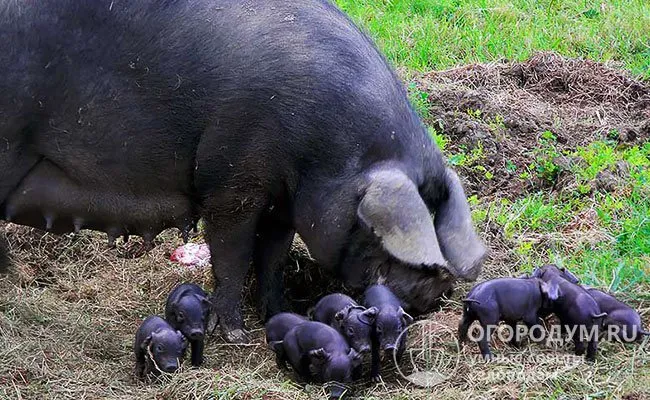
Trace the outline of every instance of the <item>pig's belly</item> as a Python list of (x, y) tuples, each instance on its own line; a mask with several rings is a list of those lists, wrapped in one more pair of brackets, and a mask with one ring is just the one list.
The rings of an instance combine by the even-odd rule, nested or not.
[(36, 227), (57, 233), (63, 233), (87, 229), (99, 230), (108, 233), (110, 239), (125, 235), (141, 235), (148, 243), (163, 230), (174, 226), (188, 233), (197, 218), (189, 195), (165, 188), (148, 188), (145, 181), (141, 193), (135, 193), (119, 186), (119, 180), (109, 185), (77, 183), (64, 174), (56, 165), (44, 160), (37, 164), (11, 193), (4, 204), (4, 218), (14, 223)]

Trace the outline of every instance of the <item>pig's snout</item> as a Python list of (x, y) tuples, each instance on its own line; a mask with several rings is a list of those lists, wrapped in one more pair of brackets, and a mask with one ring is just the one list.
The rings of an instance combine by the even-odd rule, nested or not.
[(371, 349), (370, 345), (364, 345), (359, 348), (358, 351), (361, 354), (366, 354), (370, 352), (371, 350)]
[(176, 362), (172, 362), (166, 364), (161, 367), (162, 371), (167, 373), (171, 373), (175, 372), (178, 368), (178, 364)]
[(203, 338), (204, 337), (204, 333), (202, 329), (192, 329), (189, 334), (189, 338), (192, 340), (199, 340)]
[(343, 396), (345, 392), (345, 388), (342, 387), (337, 385), (331, 385), (329, 389), (330, 394), (329, 395), (329, 399), (339, 399)]

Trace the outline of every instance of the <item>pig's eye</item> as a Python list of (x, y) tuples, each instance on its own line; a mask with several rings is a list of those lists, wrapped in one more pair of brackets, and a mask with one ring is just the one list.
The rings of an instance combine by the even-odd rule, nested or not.
[(176, 317), (177, 321), (181, 323), (184, 321), (184, 316), (182, 312), (177, 312)]
[(376, 332), (380, 334), (381, 334), (383, 329), (381, 325), (377, 325), (376, 328)]
[(354, 329), (351, 327), (349, 327), (348, 330), (348, 336), (350, 336), (350, 337), (354, 335)]
[(157, 345), (156, 349), (158, 353), (162, 353), (164, 349), (163, 346), (159, 344), (160, 345)]

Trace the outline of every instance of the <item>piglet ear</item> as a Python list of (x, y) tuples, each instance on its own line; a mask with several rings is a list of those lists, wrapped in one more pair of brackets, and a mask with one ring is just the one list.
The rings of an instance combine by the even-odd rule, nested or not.
[(365, 324), (370, 325), (374, 324), (375, 321), (378, 313), (378, 308), (373, 306), (364, 311), (359, 315), (359, 319)]
[(336, 321), (341, 321), (345, 319), (349, 313), (351, 306), (346, 306), (346, 307), (336, 313), (334, 317)]
[(140, 346), (142, 350), (146, 350), (151, 342), (152, 338), (152, 334), (149, 334), (144, 340), (141, 344), (141, 346)]
[(211, 303), (208, 297), (201, 295), (195, 295), (200, 302), (201, 302), (204, 307), (211, 306)]
[(349, 349), (351, 350), (347, 353), (352, 363), (353, 368), (354, 367), (358, 367), (360, 364), (361, 366), (362, 359), (361, 355), (352, 348)]
[(558, 299), (559, 297), (559, 287), (557, 283), (557, 282), (552, 281), (548, 282), (542, 281), (540, 285), (542, 293), (546, 294), (549, 300), (554, 301)]
[(323, 348), (319, 348), (319, 349), (309, 351), (309, 356), (313, 364), (321, 364), (325, 362), (326, 362), (329, 357), (329, 353)]
[(409, 324), (413, 323), (414, 319), (410, 314), (406, 313), (402, 307), (400, 307), (399, 310), (399, 312), (401, 316), (404, 320), (406, 324), (407, 325), (411, 325)]
[(271, 341), (268, 345), (271, 350), (277, 353), (283, 351), (283, 341), (281, 340), (279, 341)]

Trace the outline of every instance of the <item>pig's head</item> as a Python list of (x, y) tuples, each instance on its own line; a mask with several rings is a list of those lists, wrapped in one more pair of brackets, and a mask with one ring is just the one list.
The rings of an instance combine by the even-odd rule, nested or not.
[(532, 277), (541, 279), (547, 281), (555, 277), (559, 277), (568, 281), (574, 284), (578, 284), (579, 280), (576, 276), (564, 267), (558, 267), (553, 264), (548, 264), (541, 267), (535, 268), (531, 276)]
[(375, 330), (381, 349), (390, 356), (397, 349), (399, 336), (413, 321), (413, 317), (404, 311), (402, 307), (387, 306), (380, 309), (375, 323)]
[(358, 225), (351, 232), (346, 250), (341, 261), (343, 277), (351, 284), (361, 287), (378, 282), (387, 284), (410, 313), (421, 314), (433, 311), (439, 297), (452, 288), (455, 279), (475, 280), (480, 273), (486, 249), (473, 228), (469, 206), (458, 176), (450, 169), (442, 169), (442, 174), (436, 182), (423, 183), (419, 188), (406, 174), (396, 167), (383, 167), (366, 174), (357, 209)]
[(362, 360), (360, 355), (354, 349), (350, 348), (347, 352), (330, 352), (323, 348), (309, 351), (309, 367), (312, 375), (316, 381), (324, 383), (329, 383), (330, 398), (340, 398), (345, 390), (343, 385), (352, 382), (352, 373), (353, 369), (361, 365)]
[(180, 331), (169, 329), (155, 331), (145, 338), (142, 344), (142, 349), (148, 353), (152, 360), (160, 371), (168, 373), (175, 372), (179, 367), (180, 360), (183, 358), (187, 345), (187, 343), (183, 335)]
[(172, 304), (168, 322), (174, 327), (182, 332), (189, 340), (198, 340), (202, 339), (205, 333), (205, 328), (209, 310), (209, 302), (208, 298), (198, 294), (193, 293), (184, 295), (177, 301)]
[(340, 331), (346, 338), (351, 347), (361, 354), (370, 352), (371, 347), (371, 333), (378, 311), (377, 307), (371, 307), (367, 309), (362, 306), (349, 306), (339, 311), (334, 315)]

